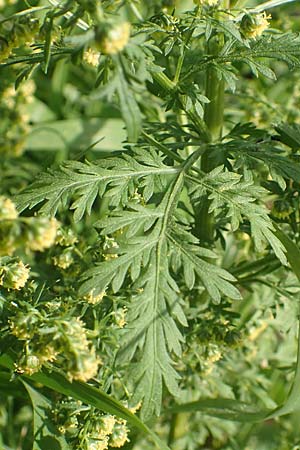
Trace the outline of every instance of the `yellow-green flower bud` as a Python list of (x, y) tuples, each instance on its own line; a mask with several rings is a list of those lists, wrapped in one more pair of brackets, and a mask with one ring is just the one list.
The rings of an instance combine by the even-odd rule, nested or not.
[(26, 243), (28, 248), (34, 251), (42, 251), (47, 248), (51, 247), (54, 244), (56, 236), (58, 225), (57, 220), (53, 218), (49, 219), (44, 217), (40, 217), (36, 218), (35, 217), (28, 221), (30, 227), (27, 231), (27, 241)]
[(35, 373), (40, 370), (41, 366), (41, 362), (38, 356), (37, 356), (33, 354), (27, 356), (25, 361), (22, 366), (23, 373), (27, 373), (25, 374), (31, 375), (34, 373)]
[(30, 269), (21, 261), (12, 261), (0, 267), (0, 283), (4, 288), (18, 290), (24, 287), (29, 277)]
[[(96, 355), (95, 348), (91, 346), (87, 336), (87, 331), (84, 326), (84, 323), (78, 318), (74, 318), (70, 320), (61, 322), (61, 327), (62, 331), (61, 335), (63, 350), (68, 362), (67, 365), (67, 373), (70, 380), (76, 379), (74, 380), (86, 381), (93, 377), (97, 374), (98, 368), (100, 361)], [(63, 343), (66, 338), (67, 344)]]
[(17, 3), (18, 0), (0, 0), (0, 8), (3, 8), (13, 4)]
[(102, 301), (103, 297), (106, 295), (106, 291), (103, 291), (98, 294), (95, 294), (95, 289), (92, 289), (89, 293), (84, 296), (83, 299), (87, 301), (88, 303), (92, 304), (96, 304)]
[(269, 19), (271, 19), (271, 15), (266, 15), (266, 12), (256, 14), (245, 14), (242, 19), (240, 26), (240, 30), (243, 36), (248, 39), (255, 39), (261, 36), (264, 31), (269, 27)]
[(99, 61), (100, 53), (91, 48), (89, 48), (84, 52), (83, 56), (83, 60), (88, 64), (94, 67), (98, 67), (99, 63)]
[(18, 213), (14, 204), (10, 199), (3, 196), (0, 196), (0, 221), (5, 220), (13, 220), (17, 218), (18, 217)]
[(108, 439), (107, 437), (103, 437), (105, 438), (99, 440), (93, 439), (89, 439), (89, 440), (85, 448), (87, 450), (107, 450), (108, 448)]
[(77, 362), (76, 367), (74, 367), (68, 371), (68, 375), (71, 380), (76, 380), (85, 382), (96, 376), (98, 371), (99, 361), (96, 356), (94, 348), (90, 349), (87, 348), (85, 353), (81, 355), (77, 354)]
[(58, 255), (54, 257), (53, 256), (53, 261), (54, 265), (62, 269), (66, 269), (71, 266), (74, 261), (71, 249), (68, 248)]
[(109, 443), (110, 447), (119, 448), (126, 444), (125, 443), (129, 441), (128, 436), (128, 429), (123, 421), (122, 423), (117, 423), (114, 428), (113, 432), (110, 438)]
[(97, 48), (100, 52), (104, 54), (111, 55), (116, 54), (124, 49), (129, 40), (130, 34), (130, 25), (127, 21), (122, 23), (113, 25), (111, 24), (105, 24), (95, 27), (95, 43)]
[(22, 340), (26, 340), (32, 338), (37, 330), (39, 326), (39, 318), (36, 314), (32, 312), (26, 313), (22, 312), (17, 314), (14, 318), (10, 320), (10, 325), (11, 333), (19, 339)]
[(116, 311), (115, 312), (115, 321), (116, 325), (120, 328), (123, 328), (126, 324), (126, 316), (127, 308), (125, 307), (121, 308), (120, 308)]
[(100, 418), (95, 425), (93, 432), (94, 432), (97, 439), (102, 439), (107, 436), (111, 434), (112, 434), (114, 427), (116, 423), (116, 419), (114, 416), (107, 414), (109, 415), (104, 415), (100, 417)]
[(72, 230), (70, 228), (66, 230), (61, 228), (59, 228), (56, 235), (55, 244), (57, 244), (64, 247), (68, 247), (73, 245), (78, 242), (78, 240), (76, 236)]

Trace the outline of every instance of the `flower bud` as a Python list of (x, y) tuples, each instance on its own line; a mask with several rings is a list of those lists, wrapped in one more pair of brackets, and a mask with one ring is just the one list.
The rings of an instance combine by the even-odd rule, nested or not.
[(115, 314), (115, 321), (116, 325), (120, 328), (123, 328), (126, 324), (126, 316), (127, 308), (125, 307), (123, 307), (116, 310), (114, 316)]
[(109, 445), (112, 447), (119, 448), (126, 444), (125, 443), (129, 441), (128, 436), (128, 430), (124, 422), (120, 422), (122, 423), (117, 423), (114, 427), (114, 429), (109, 441)]
[(255, 39), (261, 36), (264, 31), (269, 27), (269, 19), (271, 19), (271, 15), (266, 16), (266, 12), (256, 14), (244, 14), (243, 18), (242, 18), (240, 26), (240, 30), (243, 36), (248, 39)]
[(107, 450), (108, 448), (108, 438), (106, 437), (104, 438), (99, 440), (93, 439), (89, 439), (89, 440), (85, 448), (87, 450)]
[(109, 55), (117, 54), (118, 52), (122, 51), (128, 42), (130, 35), (130, 25), (127, 21), (122, 23), (113, 25), (109, 24), (100, 25), (95, 28), (95, 43), (97, 48), (101, 53)]
[(24, 287), (29, 277), (30, 269), (24, 265), (22, 261), (12, 261), (0, 267), (0, 283), (4, 288), (18, 290)]
[(3, 220), (13, 220), (17, 218), (18, 217), (18, 213), (14, 204), (10, 199), (3, 196), (0, 196), (0, 221)]
[(88, 64), (94, 67), (98, 67), (100, 54), (99, 52), (92, 49), (93, 48), (89, 48), (84, 52), (83, 56), (83, 60)]
[(92, 289), (89, 293), (84, 296), (83, 299), (87, 301), (88, 303), (92, 304), (96, 304), (102, 301), (103, 297), (106, 295), (106, 291), (102, 291), (98, 294), (95, 294), (95, 289)]
[(10, 320), (10, 325), (11, 333), (19, 339), (22, 340), (26, 340), (32, 338), (37, 330), (39, 326), (39, 319), (38, 315), (33, 312), (26, 313), (22, 312), (17, 314), (14, 318)]
[(55, 244), (57, 244), (63, 247), (68, 247), (73, 245), (78, 242), (78, 240), (72, 229), (68, 228), (68, 229), (59, 228), (56, 235)]
[(66, 269), (71, 266), (74, 261), (72, 253), (72, 249), (66, 248), (63, 252), (58, 255), (54, 257), (53, 256), (53, 261), (54, 265), (62, 269)]
[(47, 248), (51, 247), (55, 241), (58, 224), (57, 220), (54, 218), (49, 219), (44, 217), (40, 217), (36, 218), (31, 218), (28, 222), (30, 226), (29, 230), (27, 232), (27, 244), (28, 248), (34, 251), (42, 251)]

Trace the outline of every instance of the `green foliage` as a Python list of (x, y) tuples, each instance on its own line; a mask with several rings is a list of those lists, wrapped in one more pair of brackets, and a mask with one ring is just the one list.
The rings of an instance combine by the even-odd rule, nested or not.
[[(271, 1), (254, 7), (242, 1), (127, 2), (81, 0), (61, 2), (51, 0), (30, 6), (17, 1), (1, 6), (0, 66), (2, 123), (0, 127), (0, 309), (0, 391), (5, 394), (0, 401), (0, 447), (12, 449), (64, 449), (103, 450), (122, 446), (126, 449), (157, 448), (175, 450), (264, 448), (263, 437), (269, 423), (277, 427), (269, 449), (290, 450), (299, 444), (300, 433), (291, 425), (299, 410), (300, 350), (297, 322), (299, 302), (300, 142), (299, 105), (300, 28), (292, 1)], [(263, 11), (272, 9), (273, 20)]]

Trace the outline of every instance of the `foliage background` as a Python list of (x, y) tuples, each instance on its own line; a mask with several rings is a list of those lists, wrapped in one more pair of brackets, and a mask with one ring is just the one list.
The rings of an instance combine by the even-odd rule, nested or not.
[[(220, 304), (208, 303), (201, 292), (184, 290), (185, 310), (190, 330), (183, 345), (183, 358), (176, 358), (176, 368), (181, 375), (179, 404), (200, 399), (222, 397), (241, 400), (261, 408), (274, 408), (287, 397), (295, 366), (299, 283), (295, 275), (281, 266), (270, 252), (260, 252), (259, 257), (268, 258), (258, 272), (246, 271), (241, 286), (243, 301), (224, 299)], [(82, 161), (98, 161), (112, 154), (119, 156), (133, 147), (124, 143), (129, 129), (115, 96), (107, 88), (106, 96), (97, 85), (97, 69), (80, 60), (81, 54), (49, 64), (47, 74), (43, 65), (37, 65), (29, 78), (35, 82), (22, 82), (16, 94), (9, 90), (24, 66), (13, 65), (1, 68), (2, 113), (5, 120), (1, 126), (0, 194), (16, 200), (15, 195), (32, 183), (45, 169), (68, 160)], [(42, 252), (29, 250), (25, 236), (15, 253), (31, 266), (32, 276), (30, 283), (20, 292), (1, 290), (2, 314), (1, 351), (11, 345), (18, 355), (20, 365), (24, 354), (24, 344), (11, 339), (12, 322), (19, 316), (31, 315), (33, 308), (42, 314), (37, 320), (50, 328), (69, 320), (76, 329), (76, 318), (81, 318), (87, 331), (87, 338), (94, 346), (103, 363), (97, 375), (97, 383), (103, 390), (119, 400), (130, 402), (129, 390), (134, 388), (123, 383), (125, 370), (115, 367), (116, 348), (120, 345), (129, 297), (133, 293), (127, 283), (115, 297), (113, 290), (108, 292), (103, 302), (93, 305), (80, 298), (73, 280), (98, 260), (113, 259), (115, 242), (109, 237), (98, 235), (92, 226), (95, 222), (106, 217), (107, 203), (97, 200), (92, 213), (76, 223), (67, 207), (61, 208), (57, 216), (65, 232), (75, 236), (73, 242), (65, 240)], [(228, 421), (198, 412), (183, 413), (165, 413), (158, 419), (152, 419), (150, 426), (175, 450), (211, 449), (288, 450), (300, 448), (299, 412), (257, 424)], [(274, 124), (300, 124), (300, 69), (290, 72), (284, 63), (274, 61), (270, 63), (277, 76), (276, 82), (260, 75), (257, 79), (248, 68), (238, 63), (239, 78), (236, 92), (226, 91), (224, 135), (231, 130), (233, 124), (250, 122), (260, 129), (259, 137), (274, 133)], [(8, 372), (5, 368), (0, 375), (1, 394), (0, 407), (0, 445), (5, 449), (30, 449), (32, 440), (32, 409), (25, 390), (17, 380), (9, 391)], [(142, 111), (145, 131), (164, 144), (183, 140), (187, 128), (175, 126), (181, 119), (173, 99), (146, 80), (147, 92), (133, 79), (132, 88)], [(92, 407), (75, 414), (77, 424), (67, 424), (68, 411), (76, 411), (82, 407), (72, 400), (44, 389), (43, 393), (51, 402), (52, 419), (67, 441), (71, 448), (78, 448), (78, 432), (89, 420), (91, 425), (100, 418)], [(232, 273), (248, 260), (253, 261), (257, 254), (245, 228), (241, 227), (236, 233), (226, 237), (226, 245), (223, 249), (221, 239), (215, 244), (219, 264)], [(277, 194), (281, 202), (280, 211), (271, 210), (280, 222), (291, 216), (285, 209), (294, 208), (294, 240), (298, 242), (298, 180), (284, 188), (280, 180), (267, 200), (272, 205)], [(272, 27), (288, 31), (299, 31), (299, 5), (292, 3), (272, 10)], [(133, 429), (124, 449), (152, 448), (153, 444)], [(72, 335), (72, 344), (61, 343), (60, 365), (64, 367), (82, 333), (81, 327), (77, 336)], [(24, 8), (24, 1), (2, 4), (1, 15), (6, 17)], [(55, 263), (62, 253), (73, 261), (66, 269)], [(139, 193), (131, 189), (130, 198), (133, 205), (144, 206)], [(266, 168), (255, 164), (255, 178), (264, 180)], [(164, 390), (163, 412), (173, 403), (170, 395)], [(190, 2), (180, 2), (178, 13), (194, 6)], [(127, 4), (119, 13), (134, 21)], [(22, 217), (31, 218), (38, 208), (24, 212)], [(174, 125), (173, 129), (161, 126), (167, 118)], [(16, 57), (27, 52), (22, 46), (14, 52)], [(143, 14), (151, 16), (152, 3)], [(144, 149), (147, 144), (142, 137), (139, 145)], [(113, 2), (106, 2), (108, 10), (115, 7)], [(300, 143), (295, 144), (295, 162)], [(31, 6), (41, 6), (43, 2), (31, 2)], [(140, 78), (148, 76), (141, 67)], [(44, 342), (39, 335), (38, 346)]]

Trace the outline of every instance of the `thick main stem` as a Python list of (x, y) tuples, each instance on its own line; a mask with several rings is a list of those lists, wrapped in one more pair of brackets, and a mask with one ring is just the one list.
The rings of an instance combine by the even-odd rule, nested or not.
[[(211, 65), (207, 70), (206, 77), (206, 90), (205, 95), (211, 101), (205, 105), (204, 121), (211, 137), (210, 142), (213, 143), (218, 141), (222, 138), (222, 134), (224, 115), (224, 80), (220, 78), (215, 66)], [(201, 242), (212, 243), (214, 239), (214, 218), (213, 213), (209, 212), (210, 202), (207, 196), (201, 203), (196, 218), (196, 227), (195, 231)], [(218, 55), (224, 44), (224, 36), (220, 33), (211, 38), (207, 45), (207, 52), (211, 55)], [(201, 170), (206, 173), (215, 168), (218, 162), (211, 154), (211, 150), (209, 147), (201, 159)], [(229, 0), (224, 0), (222, 5), (224, 9), (229, 9)]]
[[(222, 136), (224, 109), (224, 79), (220, 80), (217, 72), (213, 65), (207, 69), (206, 76), (206, 90), (205, 95), (210, 101), (210, 103), (206, 103), (204, 113), (204, 120), (210, 132), (212, 142), (218, 141)], [(208, 46), (211, 55), (219, 52), (221, 46), (223, 46), (223, 40), (218, 36), (216, 36), (213, 41)], [(201, 167), (206, 173), (205, 167)], [(220, 39), (222, 43), (220, 46)], [(203, 165), (204, 160), (202, 160)]]

